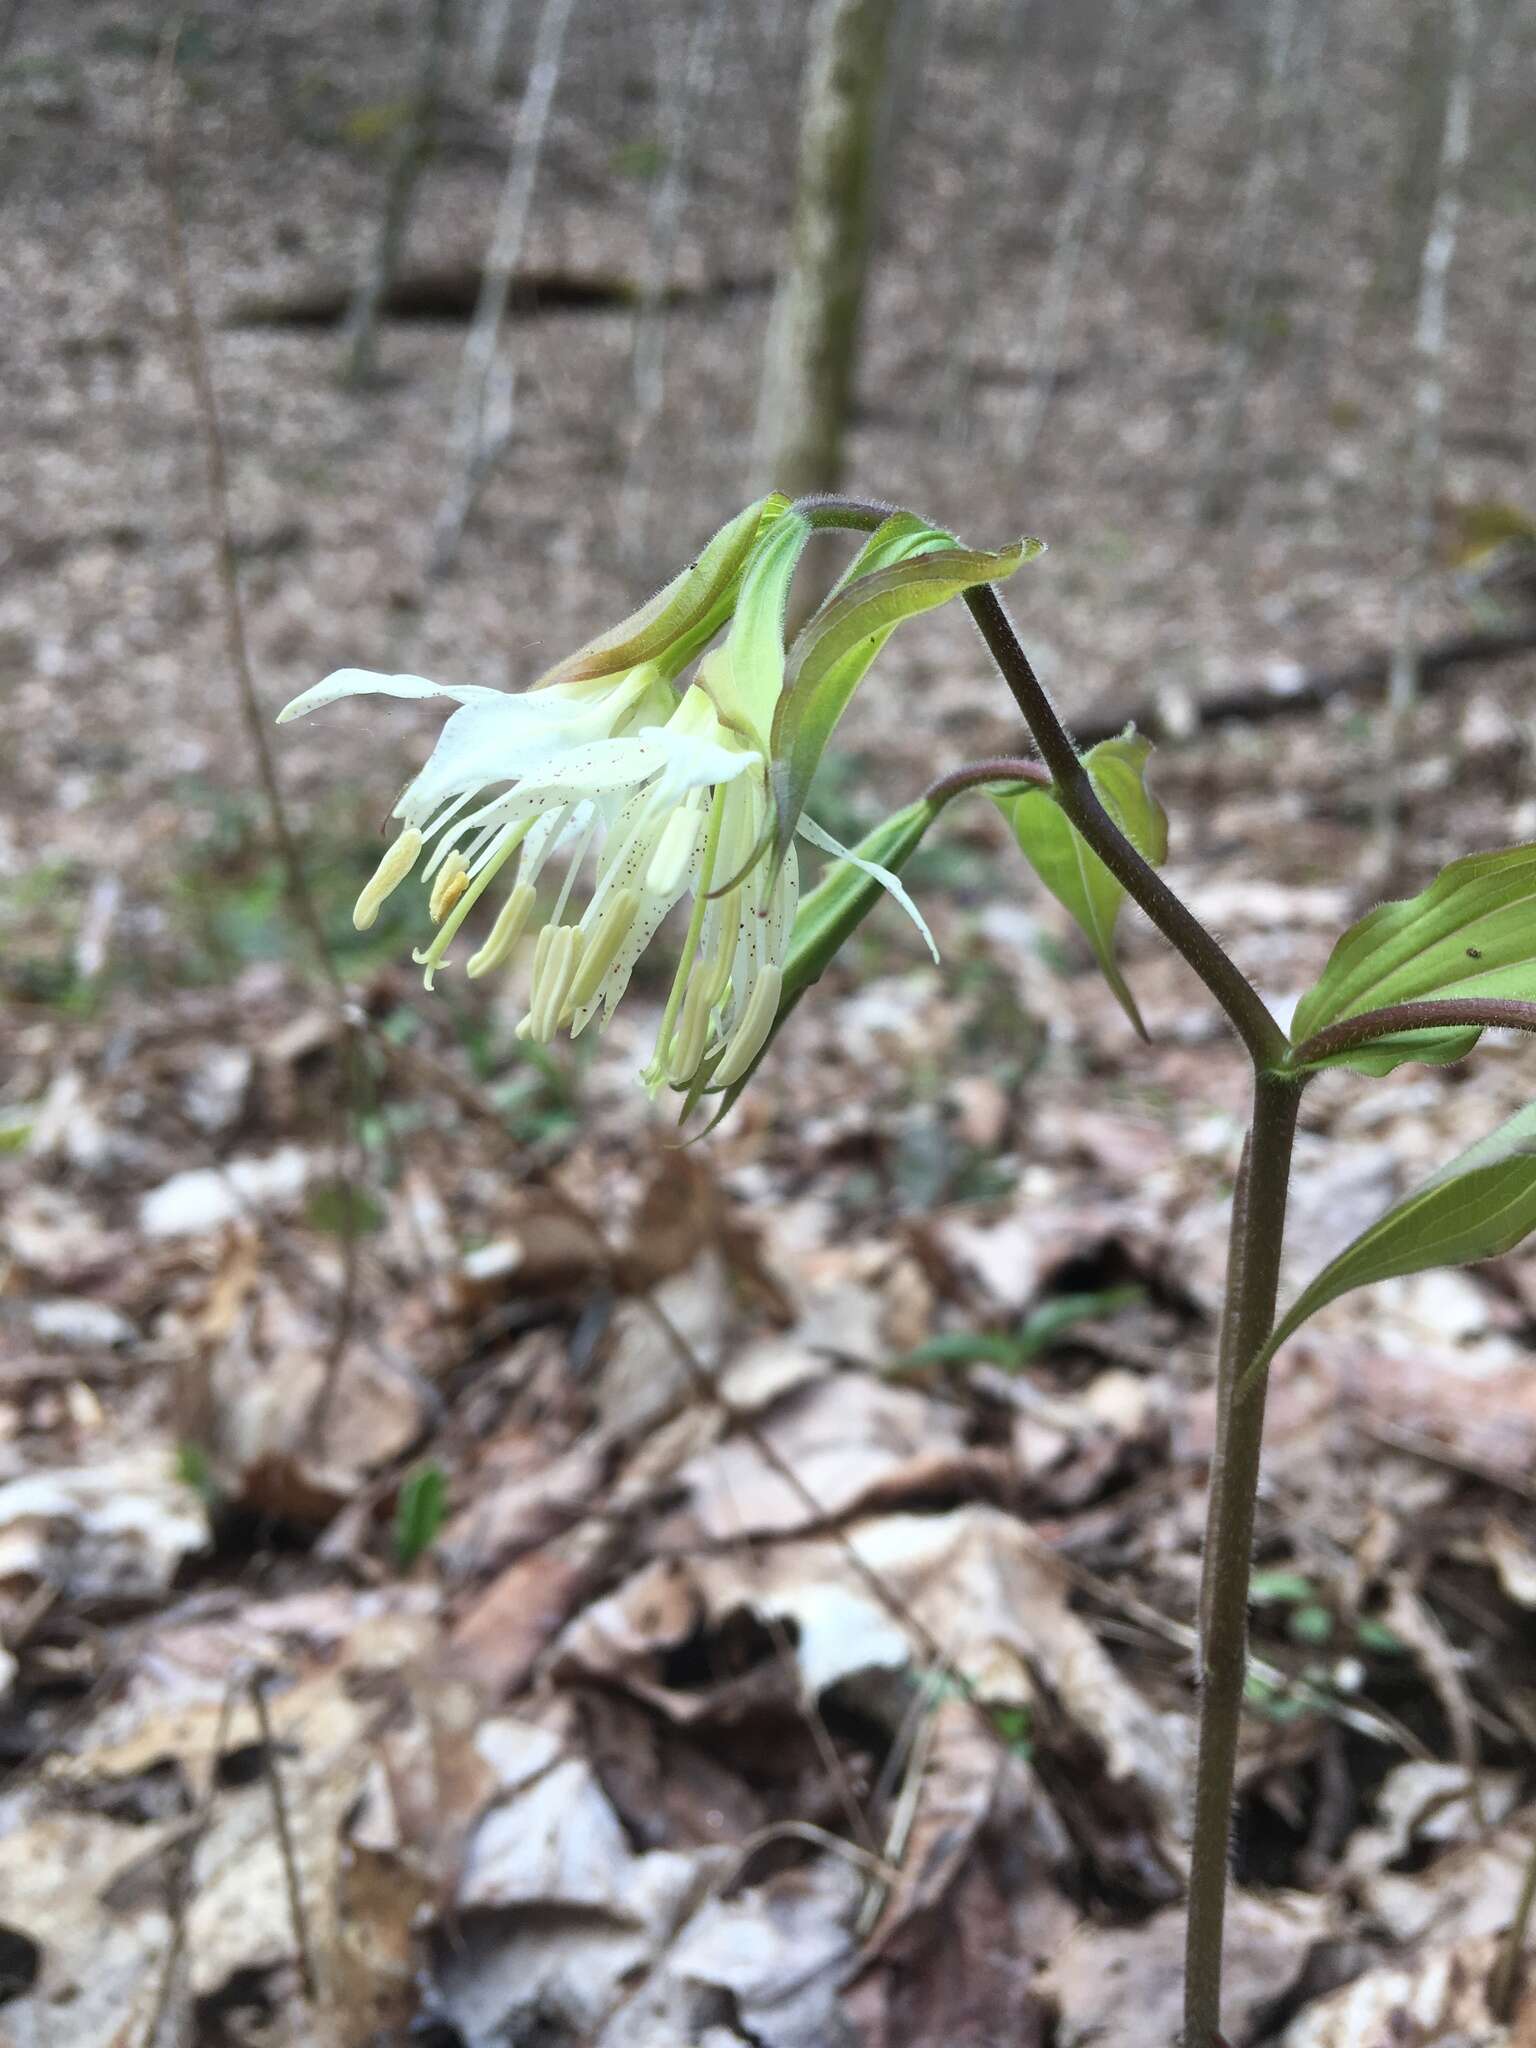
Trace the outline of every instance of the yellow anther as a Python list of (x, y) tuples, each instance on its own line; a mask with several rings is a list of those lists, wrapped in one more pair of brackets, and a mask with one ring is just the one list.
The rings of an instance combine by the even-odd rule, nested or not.
[(353, 913), (354, 927), (360, 931), (369, 929), (375, 922), (383, 902), (410, 873), (422, 849), (423, 835), (417, 828), (411, 827), (401, 832), (386, 851), (375, 872), (358, 897)]
[(729, 1040), (711, 1079), (717, 1086), (729, 1086), (748, 1071), (767, 1039), (777, 1013), (782, 983), (781, 969), (769, 965), (760, 971), (739, 1024)]
[(548, 1043), (555, 1035), (580, 955), (582, 935), (576, 926), (545, 927), (535, 961), (533, 985), (530, 992), (531, 1037), (536, 1043)]
[(519, 882), (510, 893), (502, 907), (485, 942), (467, 963), (466, 972), (470, 978), (476, 978), (501, 966), (507, 960), (523, 931), (536, 901), (536, 889), (528, 882)]
[(468, 870), (461, 856), (455, 853), (449, 856), (435, 879), (429, 901), (429, 915), (434, 923), (439, 923), (452, 908), (469, 884)]
[(673, 1087), (682, 1088), (691, 1080), (702, 1059), (708, 1035), (712, 1010), (705, 975), (701, 966), (690, 981), (683, 1003), (679, 1023), (667, 1053), (666, 1078)]
[(597, 917), (583, 935), (579, 966), (565, 999), (569, 1008), (579, 1012), (596, 994), (630, 932), (640, 905), (640, 894), (632, 888), (620, 888), (611, 892)]

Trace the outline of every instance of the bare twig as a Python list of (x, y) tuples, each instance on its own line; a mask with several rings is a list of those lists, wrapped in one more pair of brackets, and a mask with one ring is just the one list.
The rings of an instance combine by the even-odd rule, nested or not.
[[(1201, 729), (1224, 723), (1258, 723), (1305, 715), (1325, 705), (1379, 689), (1389, 678), (1391, 655), (1378, 650), (1335, 668), (1304, 669), (1294, 664), (1276, 664), (1270, 672), (1211, 695), (1193, 706)], [(1536, 626), (1525, 626), (1504, 631), (1457, 634), (1422, 649), (1419, 659), (1419, 686), (1444, 685), (1465, 669), (1517, 660), (1536, 648)], [(1085, 746), (1120, 733), (1128, 722), (1155, 733), (1164, 729), (1166, 706), (1156, 694), (1134, 702), (1122, 702), (1073, 721), (1079, 743)]]
[(1479, 1742), (1471, 1703), (1452, 1643), (1417, 1590), (1404, 1575), (1396, 1574), (1390, 1581), (1388, 1602), (1382, 1618), (1415, 1656), (1446, 1717), (1457, 1761), (1467, 1776), (1467, 1788), (1472, 1810), (1479, 1828), (1487, 1825), (1482, 1789)]
[(1417, 601), (1433, 547), (1434, 498), (1440, 459), (1444, 405), (1444, 359), (1449, 275), (1454, 257), (1462, 207), (1462, 188), (1470, 149), (1478, 38), (1477, 0), (1452, 0), (1449, 13), (1455, 49), (1447, 88), (1435, 197), (1422, 254), (1413, 347), (1417, 366), (1414, 392), (1415, 426), (1408, 480), (1410, 515), (1409, 560), (1398, 589), (1397, 634), (1389, 688), (1394, 758), (1401, 753), (1401, 723), (1416, 700), (1418, 689)]
[[(307, 937), (337, 1013), (354, 1154), (354, 1175), (343, 1176), (343, 1201), (351, 1218), (355, 1175), (360, 1171), (361, 1153), (356, 1129), (364, 1078), (343, 982), (329, 949), (290, 820), (251, 666), (229, 502), (228, 468), (209, 356), (193, 288), (178, 185), (175, 55), (181, 29), (179, 18), (166, 31), (158, 64), (152, 125), (152, 161), (161, 204), (186, 370), (194, 394), (203, 447), (211, 539), (221, 599), (226, 650), (282, 870), (289, 909)], [(356, 1306), (357, 1250), (354, 1231), (346, 1227), (341, 1234), (343, 1265), (342, 1286), (322, 1397), (327, 1400), (350, 1336)]]
[(1225, 313), (1225, 338), (1217, 399), (1205, 436), (1200, 465), (1198, 517), (1209, 524), (1227, 509), (1232, 450), (1249, 384), (1257, 325), (1257, 297), (1264, 269), (1282, 168), (1280, 140), (1300, 0), (1276, 0), (1266, 13), (1265, 73), (1256, 132), (1236, 221), (1234, 276)]
[(726, 1895), (740, 1883), (750, 1859), (762, 1848), (778, 1841), (788, 1839), (803, 1841), (842, 1857), (880, 1882), (889, 1884), (898, 1873), (874, 1851), (861, 1847), (814, 1824), (792, 1819), (770, 1824), (756, 1831), (740, 1844), (737, 1862), (716, 1889), (719, 1895)]
[(1519, 1990), (1524, 1948), (1533, 1912), (1536, 1907), (1536, 1842), (1532, 1843), (1515, 1912), (1490, 1980), (1488, 1996), (1490, 2009), (1495, 2019), (1507, 2023), (1513, 2019), (1517, 1995)]
[(346, 378), (354, 385), (366, 384), (376, 375), (378, 323), (401, 260), (418, 178), (433, 142), (454, 0), (431, 0), (423, 18), (416, 77), (409, 106), (391, 159), (382, 213), (370, 263), (359, 284), (344, 324)]
[(344, 994), (307, 882), (297, 842), (290, 824), (269, 738), (269, 719), (261, 707), (251, 667), (229, 505), (228, 466), (204, 333), (196, 307), (178, 191), (175, 51), (180, 32), (179, 22), (166, 34), (158, 67), (152, 156), (160, 199), (186, 371), (194, 393), (204, 449), (206, 487), (212, 546), (221, 594), (226, 651), (281, 862), (290, 909), (309, 937), (318, 963), (339, 1003)]
[(498, 342), (515, 271), (522, 255), (550, 109), (558, 82), (563, 46), (575, 0), (544, 0), (477, 302), (463, 356), (451, 440), (454, 470), (435, 515), (430, 562), (432, 574), (441, 575), (452, 565), (484, 477), (512, 433), (515, 366), (506, 362), (495, 391)]
[(266, 1674), (258, 1670), (250, 1675), (249, 1687), (260, 1730), (263, 1766), (269, 1792), (303, 1987), (310, 2002), (317, 2002), (319, 1990), (285, 1794), (282, 1785), (275, 1734), (265, 1694)]
[[(1027, 33), (1034, 0), (1000, 0), (1000, 34), (991, 89), (983, 97), (976, 121), (985, 131), (975, 135), (975, 200), (966, 210), (965, 234), (958, 253), (958, 271), (952, 288), (954, 305), (979, 311), (985, 302), (981, 284), (995, 224), (1012, 216), (1016, 165), (1010, 143), (1024, 93)], [(962, 329), (947, 336), (939, 408), (946, 435), (952, 440), (970, 440), (977, 420), (972, 395), (981, 338), (981, 320), (968, 318)]]
[(653, 190), (647, 225), (647, 246), (632, 336), (633, 415), (629, 427), (620, 527), (627, 548), (637, 554), (645, 528), (647, 493), (641, 471), (642, 455), (663, 402), (665, 387), (665, 292), (674, 264), (687, 181), (689, 145), (696, 113), (708, 94), (725, 0), (704, 0), (683, 50), (681, 36), (662, 40), (658, 66), (667, 112), (664, 128), (666, 161)]
[(493, 91), (499, 86), (513, 11), (513, 0), (482, 0), (482, 8), (473, 46), (473, 71), (476, 82), (482, 90)]
[(1043, 283), (1019, 406), (1008, 434), (1008, 459), (1022, 468), (1032, 452), (1047, 413), (1059, 373), (1062, 342), (1092, 212), (1134, 42), (1142, 0), (1115, 0), (1105, 27), (1105, 40), (1089, 91), (1089, 108), (1078, 130), (1067, 192), (1057, 216), (1051, 254)]
[(215, 1729), (206, 1782), (191, 1828), (176, 1848), (170, 1903), (170, 1937), (162, 1964), (153, 2007), (141, 2039), (143, 2048), (154, 2048), (171, 2005), (186, 1945), (186, 1920), (195, 1855), (210, 1825), (218, 1788), (218, 1768), (225, 1749), (232, 1713), (240, 1689), (238, 1680), (232, 1679), (225, 1689)]

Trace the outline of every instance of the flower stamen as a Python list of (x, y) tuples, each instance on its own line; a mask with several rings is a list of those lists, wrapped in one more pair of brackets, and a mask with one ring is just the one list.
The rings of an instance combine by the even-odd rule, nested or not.
[(429, 901), (429, 916), (434, 924), (440, 924), (447, 913), (458, 901), (469, 884), (468, 870), (461, 855), (455, 852), (445, 861), (434, 882)]
[(536, 889), (527, 881), (520, 881), (513, 889), (498, 914), (488, 938), (467, 963), (466, 974), (473, 980), (501, 966), (511, 954), (527, 923), (537, 899)]
[(358, 896), (353, 912), (354, 927), (361, 932), (372, 927), (384, 902), (410, 873), (419, 857), (424, 842), (422, 832), (412, 826), (402, 831), (386, 850), (373, 875)]
[(765, 964), (760, 967), (741, 1020), (728, 1041), (712, 1075), (713, 1084), (723, 1088), (730, 1086), (748, 1071), (767, 1039), (777, 1012), (782, 983), (782, 971), (777, 965)]

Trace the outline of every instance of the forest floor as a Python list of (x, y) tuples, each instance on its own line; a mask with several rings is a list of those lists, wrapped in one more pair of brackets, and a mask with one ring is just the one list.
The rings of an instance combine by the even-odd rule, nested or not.
[[(154, 2048), (155, 2042), (756, 2048), (1167, 2048), (1176, 2035), (1194, 1712), (1192, 1645), (1226, 1209), (1246, 1114), (1244, 1065), (1190, 974), (1129, 916), (1123, 954), (1152, 1042), (1137, 1042), (1066, 918), (1022, 870), (990, 805), (959, 806), (908, 872), (944, 958), (882, 910), (804, 1004), (722, 1130), (688, 1150), (637, 1087), (667, 980), (643, 974), (605, 1037), (537, 1054), (515, 1039), (519, 984), (419, 983), (420, 905), (402, 893), (368, 935), (349, 924), (391, 801), (437, 726), (429, 707), (348, 706), (270, 737), (347, 1008), (336, 1004), (292, 909), (228, 659), (201, 452), (144, 134), (157, 39), (136, 7), (25, 8), (0, 63), (9, 276), (0, 344), (14, 487), (0, 511), (0, 1202), (0, 2044), (13, 2048)], [(464, 325), (514, 99), (456, 90), (413, 238), (418, 317), (386, 322), (380, 386), (343, 390), (333, 318), (377, 196), (406, 50), (395, 9), (206, 7), (183, 48), (179, 194), (228, 445), (241, 590), (264, 711), (343, 663), (518, 683), (630, 607), (747, 497), (751, 396), (776, 242), (760, 188), (787, 171), (796, 39), (745, 9), (720, 62), (667, 325), (668, 403), (637, 457), (623, 414), (654, 124), (647, 36), (607, 9), (574, 32), (516, 320), (521, 424), (446, 582), (422, 573)], [(1283, 1012), (1354, 916), (1468, 850), (1536, 836), (1529, 656), (1440, 678), (1392, 754), (1376, 696), (1198, 731), (1200, 700), (1251, 679), (1256, 697), (1387, 646), (1401, 554), (1400, 321), (1321, 322), (1261, 364), (1226, 482), (1243, 506), (1198, 527), (1196, 446), (1221, 370), (1178, 255), (1190, 184), (1219, 173), (1236, 60), (1204, 52), (1213, 137), (1179, 127), (1142, 212), (1090, 258), (1029, 491), (992, 454), (1010, 389), (1007, 308), (964, 340), (980, 424), (961, 448), (940, 435), (954, 345), (932, 307), (964, 165), (952, 130), (987, 56), (958, 32), (916, 103), (910, 185), (879, 274), (854, 474), (993, 543), (1027, 525), (1053, 543), (1008, 597), (1069, 718), (1162, 705), (1154, 783), (1174, 825), (1168, 874)], [(1276, 1364), (1252, 1589), (1254, 1669), (1240, 1765), (1228, 2028), (1232, 2048), (1532, 2048), (1536, 1982), (1497, 2016), (1491, 1987), (1536, 1845), (1536, 1251), (1398, 1283), (1319, 1315)], [(1531, 1095), (1529, 1047), (1488, 1041), (1473, 1064), (1313, 1086), (1297, 1150), (1286, 1293), (1413, 1182)], [(1421, 608), (1425, 637), (1531, 622), (1457, 579), (1477, 509), (1519, 500), (1531, 451), (1508, 423), (1529, 374), (1497, 206), (1470, 224), (1437, 564)], [(822, 821), (849, 839), (944, 768), (1018, 745), (975, 636), (948, 612), (894, 640), (818, 790)], [(1076, 73), (1059, 49), (1026, 163), (1059, 157)], [(1114, 156), (1110, 192), (1129, 196), (1160, 131), (1146, 126)], [(1358, 95), (1361, 162), (1385, 116), (1341, 54), (1336, 89)], [(1389, 849), (1376, 796), (1390, 774), (1403, 798)]]

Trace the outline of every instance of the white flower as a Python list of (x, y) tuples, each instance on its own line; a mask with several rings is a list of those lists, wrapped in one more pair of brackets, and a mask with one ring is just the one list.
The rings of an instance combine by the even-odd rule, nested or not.
[[(434, 685), (421, 678), (342, 670), (287, 706), (283, 720), (365, 690), (404, 697), (445, 696), (459, 701), (427, 762), (394, 807), (403, 827), (356, 903), (353, 920), (362, 930), (430, 848), (422, 873), (437, 934), (418, 959), (428, 986), (468, 916), (516, 854), (515, 875), (465, 972), (475, 978), (503, 965), (534, 921), (540, 877), (551, 856), (563, 856), (564, 876), (534, 939), (528, 1006), (518, 1033), (539, 1043), (611, 1017), (641, 956), (668, 914), (687, 897), (691, 912), (645, 1082), (685, 1089), (708, 1066), (712, 1086), (727, 1087), (751, 1067), (774, 1024), (798, 897), (798, 863), (793, 847), (775, 868), (767, 855), (773, 817), (761, 713), (748, 717), (717, 657), (680, 699), (654, 663), (593, 682), (552, 684), (524, 694)], [(806, 818), (801, 834), (839, 857), (855, 858)], [(901, 885), (885, 871), (860, 862), (890, 888), (928, 934)], [(571, 908), (589, 868), (592, 879), (579, 912)]]

